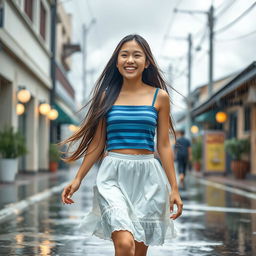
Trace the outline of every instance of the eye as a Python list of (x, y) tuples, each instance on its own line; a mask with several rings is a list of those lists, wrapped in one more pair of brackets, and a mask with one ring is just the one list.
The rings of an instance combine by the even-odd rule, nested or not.
[(124, 57), (128, 56), (125, 54), (120, 55), (123, 57)]
[(140, 57), (142, 55), (136, 54), (135, 57)]

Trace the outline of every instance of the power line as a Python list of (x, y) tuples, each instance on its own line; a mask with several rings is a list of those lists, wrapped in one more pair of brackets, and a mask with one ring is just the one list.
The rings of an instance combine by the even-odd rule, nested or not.
[(163, 38), (162, 41), (161, 45), (161, 49), (163, 49), (164, 45), (165, 42), (167, 37), (168, 37), (168, 35), (170, 32), (172, 27), (177, 14), (174, 11), (175, 8), (179, 8), (178, 7), (181, 3), (184, 0), (177, 0), (177, 2), (175, 6), (172, 11), (173, 15), (171, 17), (173, 18), (171, 18), (167, 27), (166, 33), (165, 33)]
[(250, 36), (256, 34), (256, 30), (255, 30), (253, 31), (252, 31), (248, 33), (234, 38), (224, 39), (218, 39), (215, 41), (220, 42), (223, 43), (221, 42), (226, 42), (233, 41), (245, 38)]
[(253, 4), (240, 15), (235, 19), (231, 22), (223, 27), (219, 29), (214, 31), (214, 33), (219, 33), (224, 31), (235, 24), (237, 22), (243, 17), (246, 15), (255, 7), (256, 3), (255, 1)]
[[(232, 8), (232, 5), (238, 0), (233, 0), (229, 1), (225, 7), (221, 10), (220, 11), (219, 13), (216, 13), (216, 18), (218, 18), (224, 14), (231, 6)], [(219, 8), (222, 6), (217, 7)]]

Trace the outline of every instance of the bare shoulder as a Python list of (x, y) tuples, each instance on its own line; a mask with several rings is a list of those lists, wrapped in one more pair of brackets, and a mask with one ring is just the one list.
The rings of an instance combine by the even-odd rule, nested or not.
[(159, 110), (162, 109), (168, 109), (170, 105), (170, 98), (168, 93), (163, 89), (159, 88), (158, 95), (157, 104), (158, 102)]

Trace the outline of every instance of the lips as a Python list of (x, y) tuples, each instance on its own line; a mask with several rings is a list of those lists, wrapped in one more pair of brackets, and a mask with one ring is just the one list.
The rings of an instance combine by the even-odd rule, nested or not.
[(124, 68), (124, 69), (129, 70), (135, 70), (137, 68), (133, 66), (127, 66), (125, 67)]

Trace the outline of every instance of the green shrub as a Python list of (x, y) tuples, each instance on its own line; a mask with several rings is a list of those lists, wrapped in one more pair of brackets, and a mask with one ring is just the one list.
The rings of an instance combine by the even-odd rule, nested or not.
[(250, 143), (249, 139), (243, 139), (231, 138), (233, 139), (226, 140), (225, 143), (225, 151), (229, 153), (233, 160), (241, 160), (242, 154), (251, 152), (250, 151)]
[(49, 151), (49, 160), (52, 162), (58, 162), (60, 159), (60, 152), (57, 145), (55, 144), (50, 144)]
[(199, 138), (197, 140), (192, 143), (192, 161), (195, 162), (201, 162), (202, 156), (202, 140), (203, 139)]
[(24, 136), (19, 132), (15, 132), (13, 127), (7, 126), (2, 130), (0, 132), (0, 153), (2, 158), (5, 158), (10, 159), (19, 157), (24, 155), (28, 153)]

